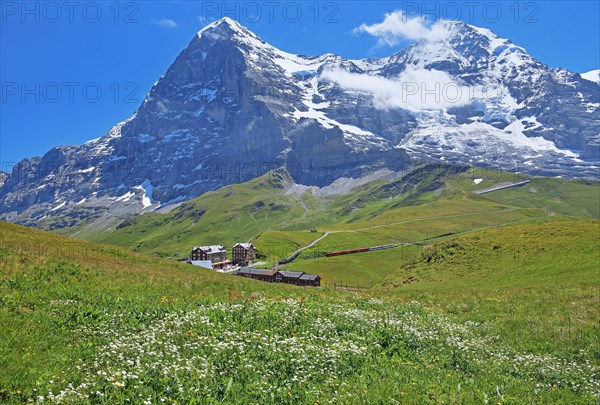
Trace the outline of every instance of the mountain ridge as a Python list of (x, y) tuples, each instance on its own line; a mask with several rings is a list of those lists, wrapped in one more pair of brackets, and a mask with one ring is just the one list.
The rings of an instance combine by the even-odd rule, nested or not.
[[(250, 180), (278, 167), (286, 167), (298, 184), (325, 186), (340, 177), (357, 177), (382, 168), (401, 170), (411, 166), (411, 159), (444, 161), (545, 175), (597, 178), (598, 120), (594, 115), (600, 105), (599, 86), (574, 73), (546, 67), (517, 46), (489, 31), (459, 22), (440, 22), (440, 26), (449, 34), (433, 40), (422, 41), (385, 58), (352, 60), (330, 54), (311, 56), (294, 55), (275, 48), (232, 19), (226, 18), (211, 23), (198, 32), (149, 92), (136, 112), (127, 120), (114, 126), (103, 136), (79, 146), (56, 146), (42, 157), (21, 160), (0, 187), (0, 218), (14, 222), (61, 227), (65, 216), (73, 221), (106, 220), (175, 204), (229, 184)], [(475, 94), (466, 101), (424, 104), (416, 97), (399, 100), (394, 92), (407, 83), (420, 83), (457, 84)], [(488, 99), (483, 90), (494, 86), (499, 92)], [(542, 89), (531, 88), (531, 81)]]

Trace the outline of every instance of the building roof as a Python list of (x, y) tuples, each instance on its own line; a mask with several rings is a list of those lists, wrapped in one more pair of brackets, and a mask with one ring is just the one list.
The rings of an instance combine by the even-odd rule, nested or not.
[(305, 280), (314, 281), (319, 277), (318, 275), (310, 274), (303, 274), (300, 278), (301, 280)]
[(305, 272), (292, 271), (284, 270), (280, 270), (280, 272), (284, 277), (289, 278), (300, 278), (304, 273)]
[(247, 250), (255, 248), (254, 247), (252, 243), (236, 243), (234, 246), (234, 247), (239, 245), (240, 246)]
[(207, 246), (196, 246), (191, 249), (193, 250), (200, 249), (207, 253), (224, 252), (226, 252), (226, 250), (223, 246), (219, 245), (209, 245)]
[(277, 270), (265, 269), (259, 269), (247, 267), (243, 267), (239, 270), (238, 270), (237, 274), (258, 275), (273, 275), (278, 272)]
[(190, 260), (190, 264), (201, 267), (209, 269), (211, 269), (212, 271), (213, 267), (212, 262), (209, 260), (192, 260), (191, 262)]

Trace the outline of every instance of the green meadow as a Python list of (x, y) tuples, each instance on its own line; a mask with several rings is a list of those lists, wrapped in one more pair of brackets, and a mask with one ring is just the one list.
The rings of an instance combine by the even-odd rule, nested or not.
[[(373, 288), (361, 291), (305, 288), (264, 283), (200, 269), (106, 245), (78, 241), (1, 222), (2, 235), (0, 285), (2, 331), (0, 335), (0, 397), (4, 403), (42, 402), (63, 403), (167, 402), (172, 403), (425, 403), (590, 403), (599, 399), (598, 284), (598, 221), (559, 221), (484, 231), (435, 244), (425, 252), (419, 252)], [(540, 242), (539, 235), (561, 234), (556, 242)], [(519, 254), (536, 248), (535, 258)]]

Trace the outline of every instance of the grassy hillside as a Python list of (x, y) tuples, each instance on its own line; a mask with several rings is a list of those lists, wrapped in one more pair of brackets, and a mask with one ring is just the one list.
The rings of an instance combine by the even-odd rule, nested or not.
[[(240, 289), (251, 292), (261, 288), (258, 284), (233, 276), (225, 278), (219, 274), (172, 261), (162, 260), (134, 253), (128, 250), (108, 245), (98, 245), (6, 223), (0, 221), (0, 322), (3, 326), (0, 331), (1, 352), (0, 359), (0, 401), (25, 402), (27, 398), (46, 393), (31, 391), (51, 386), (48, 382), (55, 375), (62, 379), (72, 377), (78, 371), (70, 370), (81, 356), (85, 356), (97, 348), (89, 341), (82, 340), (81, 328), (92, 325), (109, 313), (127, 312), (126, 322), (139, 324), (145, 310), (158, 314), (175, 306), (178, 300), (213, 299), (239, 293)], [(68, 376), (60, 376), (65, 371)]]
[(501, 190), (493, 193), (489, 196), (498, 202), (515, 206), (537, 208), (553, 213), (576, 217), (600, 218), (600, 192), (598, 183), (582, 180), (537, 178), (521, 189), (516, 188)]
[(351, 242), (348, 235), (331, 235), (321, 243), (344, 248), (361, 247), (366, 243), (412, 243), (450, 233), (458, 233), (511, 223), (574, 217), (581, 218), (598, 218), (600, 214), (598, 199), (598, 183), (555, 179), (535, 178), (526, 186), (478, 196), (471, 191), (484, 189), (500, 183), (521, 181), (526, 178), (522, 175), (475, 168), (470, 169), (447, 165), (424, 165), (393, 181), (378, 180), (355, 188), (352, 192), (344, 195), (316, 196), (310, 191), (298, 194), (287, 193), (291, 181), (285, 172), (275, 171), (247, 183), (229, 186), (194, 199), (168, 213), (135, 216), (116, 227), (97, 234), (81, 232), (73, 235), (78, 238), (109, 243), (148, 253), (164, 256), (187, 255), (191, 246), (218, 243), (231, 247), (237, 241), (253, 241), (259, 248), (261, 254), (274, 262), (319, 236), (308, 232), (314, 226), (320, 231), (357, 231), (355, 243)]
[(422, 247), (416, 257), (399, 266), (399, 270), (385, 279), (381, 284), (388, 287), (395, 287), (407, 291), (462, 289), (476, 288), (481, 289), (508, 288), (518, 288), (526, 286), (549, 287), (558, 284), (562, 286), (597, 286), (600, 281), (600, 250), (597, 245), (600, 238), (600, 221), (556, 221), (508, 226), (450, 238), (430, 246)]
[[(507, 182), (518, 182), (524, 179), (522, 175), (473, 170), (446, 177), (442, 191), (419, 193), (410, 199), (421, 199), (417, 205), (402, 205), (401, 199), (390, 198), (369, 204), (356, 211), (354, 219), (322, 224), (318, 229), (330, 234), (311, 249), (306, 251), (293, 263), (284, 267), (291, 269), (319, 273), (326, 282), (338, 282), (366, 286), (376, 283), (399, 269), (400, 265), (413, 258), (417, 250), (413, 245), (426, 246), (453, 236), (472, 233), (517, 224), (523, 224), (579, 218), (599, 218), (598, 184), (581, 181), (567, 181), (560, 179), (534, 178), (526, 186), (502, 190), (482, 195), (473, 194), (472, 191), (484, 189)], [(390, 243), (399, 244), (399, 248), (388, 251), (324, 259), (323, 252), (367, 247)], [(389, 204), (385, 210), (372, 209), (381, 204)]]
[[(577, 280), (586, 279), (596, 284), (598, 273), (598, 222), (572, 221), (553, 221), (549, 222), (531, 222), (520, 225), (505, 225), (467, 232), (459, 236), (451, 235), (423, 241), (417, 244), (399, 245), (396, 249), (325, 258), (321, 252), (375, 245), (384, 240), (372, 238), (373, 234), (354, 232), (333, 234), (306, 252), (296, 261), (283, 267), (294, 270), (320, 274), (324, 283), (341, 283), (366, 287), (383, 281), (387, 285), (397, 285), (406, 290), (457, 288), (468, 288), (471, 282), (479, 283), (482, 279), (490, 287), (519, 287), (518, 283), (531, 276), (538, 285), (545, 285), (546, 276), (552, 282), (568, 282), (574, 272), (578, 275)], [(550, 275), (545, 272), (550, 267), (554, 273)]]
[[(473, 192), (504, 184), (527, 180), (525, 175), (474, 168), (424, 164), (392, 181), (378, 180), (355, 187), (351, 192), (340, 195), (322, 195), (309, 190), (292, 193), (288, 190), (293, 183), (285, 171), (275, 171), (249, 182), (226, 187), (189, 201), (168, 213), (139, 215), (101, 233), (77, 233), (75, 237), (122, 246), (140, 252), (166, 257), (187, 256), (192, 246), (204, 244), (225, 244), (229, 249), (237, 241), (252, 241), (258, 248), (258, 260), (267, 262), (266, 267), (273, 265), (299, 248), (307, 245), (327, 232), (327, 236), (284, 268), (320, 274), (324, 283), (340, 283), (369, 287), (398, 271), (401, 265), (417, 257), (421, 248), (451, 237), (512, 225), (580, 218), (600, 218), (598, 183), (576, 180), (533, 178), (526, 185), (479, 195)], [(335, 258), (324, 258), (324, 252), (376, 246), (389, 243), (399, 244), (399, 248), (388, 251)], [(317, 227), (317, 234), (308, 230)]]
[(223, 244), (230, 248), (236, 242), (252, 240), (264, 229), (277, 226), (284, 226), (295, 219), (304, 215), (306, 211), (302, 204), (294, 196), (285, 194), (282, 189), (287, 180), (285, 176), (277, 172), (271, 172), (259, 178), (246, 183), (230, 186), (208, 193), (181, 206), (169, 213), (163, 214), (152, 213), (133, 217), (114, 228), (110, 228), (99, 234), (76, 234), (78, 238), (105, 242), (127, 247), (136, 251), (149, 252), (171, 257), (176, 251), (187, 255), (192, 246), (203, 244)]
[[(116, 247), (88, 243), (0, 222), (0, 370), (0, 403), (48, 402), (91, 403), (292, 403), (498, 403), (591, 403), (599, 399), (598, 282), (592, 271), (597, 259), (591, 244), (597, 236), (598, 223), (577, 221), (520, 226), (456, 237), (454, 243), (472, 254), (450, 254), (451, 249), (463, 252), (448, 241), (427, 250), (436, 262), (451, 261), (446, 274), (446, 266), (425, 268), (423, 254), (379, 287), (361, 293), (268, 284), (215, 273), (139, 254)], [(479, 281), (454, 272), (475, 260), (491, 266), (498, 261), (491, 284), (486, 283), (491, 274), (472, 267), (474, 275), (481, 273)], [(510, 250), (532, 253), (537, 260), (511, 260)], [(419, 274), (421, 278), (407, 285), (398, 283), (409, 274)], [(522, 261), (528, 262), (527, 274), (517, 277)], [(487, 258), (486, 251), (498, 251), (499, 259)]]
[(597, 245), (600, 238), (600, 222), (575, 220), (515, 225), (448, 238), (431, 246), (421, 248), (419, 253), (407, 258), (394, 273), (387, 276), (375, 289), (381, 294), (392, 294), (416, 300), (423, 304), (457, 316), (466, 321), (484, 324), (509, 340), (516, 350), (545, 355), (578, 358), (580, 353), (587, 353), (598, 360), (600, 351), (600, 329), (597, 322), (600, 317), (600, 252)]

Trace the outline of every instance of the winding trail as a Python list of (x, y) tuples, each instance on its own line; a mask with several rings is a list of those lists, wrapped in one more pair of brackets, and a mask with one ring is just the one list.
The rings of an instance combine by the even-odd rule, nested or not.
[(299, 248), (291, 254), (291, 255), (284, 259), (280, 260), (280, 264), (287, 264), (294, 260), (302, 251), (310, 248), (317, 244), (317, 243), (325, 238), (329, 235), (329, 232), (324, 232), (323, 235), (318, 238), (314, 240), (309, 244), (305, 246)]

